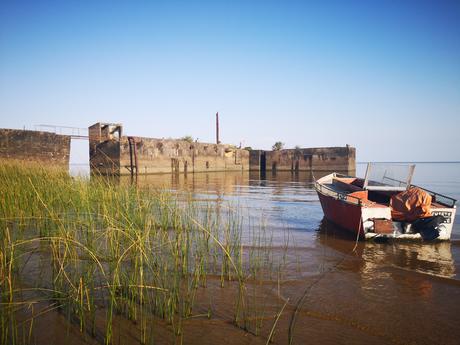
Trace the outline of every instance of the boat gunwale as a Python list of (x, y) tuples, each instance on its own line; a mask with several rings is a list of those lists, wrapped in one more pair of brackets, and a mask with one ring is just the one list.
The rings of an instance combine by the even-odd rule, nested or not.
[[(326, 197), (334, 197), (334, 199), (342, 201), (349, 204), (354, 205), (363, 206), (363, 204), (362, 199), (346, 193), (342, 193), (335, 190), (316, 180), (315, 183), (315, 188), (318, 193), (320, 193)], [(352, 177), (350, 176), (335, 173), (324, 176), (320, 180), (326, 177), (331, 175), (334, 177)], [(333, 194), (325, 194), (321, 189), (323, 188), (327, 190)], [(357, 201), (352, 201), (349, 199), (355, 200)]]
[[(342, 192), (339, 192), (331, 188), (320, 182), (321, 180), (331, 176), (333, 177), (346, 178), (357, 178), (352, 176), (336, 173), (335, 172), (318, 179), (320, 180), (315, 180), (315, 190), (325, 196), (333, 197), (337, 200), (340, 200), (350, 204), (362, 206), (365, 204), (362, 199), (346, 193), (346, 191)], [(456, 208), (456, 204), (458, 200), (453, 198), (413, 184), (411, 184), (407, 187), (411, 188), (415, 187), (423, 190), (436, 197), (438, 196), (447, 199), (451, 201), (450, 205), (436, 199), (437, 203), (448, 208)], [(321, 189), (323, 188), (332, 194), (325, 194)], [(354, 199), (354, 202), (348, 199)], [(364, 187), (363, 190), (367, 190)]]

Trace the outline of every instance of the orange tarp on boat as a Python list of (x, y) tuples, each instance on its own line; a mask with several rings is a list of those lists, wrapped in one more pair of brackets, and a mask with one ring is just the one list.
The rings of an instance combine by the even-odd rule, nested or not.
[(431, 216), (431, 204), (432, 198), (430, 194), (419, 188), (415, 187), (392, 196), (390, 201), (391, 213), (393, 219), (399, 221), (406, 221), (410, 222), (420, 218), (423, 218)]

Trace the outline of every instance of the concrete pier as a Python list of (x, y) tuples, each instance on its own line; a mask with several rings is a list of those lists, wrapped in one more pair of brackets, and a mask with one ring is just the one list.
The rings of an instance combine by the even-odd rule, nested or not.
[[(88, 128), (90, 167), (91, 173), (106, 175), (129, 175), (166, 173), (179, 174), (227, 171), (250, 171), (264, 173), (268, 171), (290, 171), (294, 172), (307, 171), (331, 171), (354, 172), (356, 168), (355, 156), (357, 151), (351, 146), (340, 147), (286, 149), (273, 151), (255, 150), (250, 151), (226, 144), (216, 143), (202, 143), (189, 140), (171, 139), (162, 139), (128, 136), (123, 135), (123, 125), (114, 123), (96, 123)], [(69, 164), (71, 136), (40, 131), (0, 129), (0, 159), (31, 161), (68, 168)]]
[(120, 124), (97, 123), (89, 128), (90, 158), (90, 166), (92, 173), (123, 175), (128, 175), (133, 173), (144, 174), (167, 173), (188, 173), (249, 170), (249, 151), (237, 148), (233, 145), (192, 142), (184, 140), (147, 138), (143, 137), (128, 137), (122, 135), (122, 128)]
[(356, 152), (355, 148), (348, 146), (344, 147), (305, 148), (289, 149), (285, 149), (273, 151), (254, 150), (250, 152), (250, 170), (253, 171), (310, 171), (356, 171)]
[(0, 160), (10, 160), (36, 162), (41, 164), (48, 165), (57, 166), (68, 169), (69, 165), (70, 149), (70, 145), (71, 137), (67, 135), (61, 135), (53, 133), (40, 131), (9, 129), (0, 129)]

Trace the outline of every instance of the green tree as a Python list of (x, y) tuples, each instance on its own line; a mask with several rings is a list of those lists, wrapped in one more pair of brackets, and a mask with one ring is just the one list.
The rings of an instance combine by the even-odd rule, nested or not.
[(274, 142), (276, 143), (272, 146), (272, 150), (277, 151), (281, 150), (283, 149), (285, 144), (283, 142), (277, 141), (279, 142)]
[(180, 140), (185, 141), (191, 143), (193, 142), (193, 137), (189, 135), (187, 135), (181, 138), (180, 139)]

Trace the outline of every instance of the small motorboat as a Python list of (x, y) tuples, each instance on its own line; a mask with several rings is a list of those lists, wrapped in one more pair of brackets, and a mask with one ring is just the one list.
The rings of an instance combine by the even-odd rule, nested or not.
[(456, 199), (410, 184), (416, 165), (399, 165), (391, 167), (379, 164), (368, 164), (365, 178), (360, 178), (334, 173), (325, 176), (315, 181), (315, 187), (326, 219), (362, 238), (388, 238), (434, 240), (450, 240), (456, 211)]

